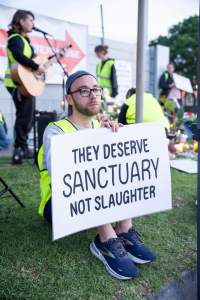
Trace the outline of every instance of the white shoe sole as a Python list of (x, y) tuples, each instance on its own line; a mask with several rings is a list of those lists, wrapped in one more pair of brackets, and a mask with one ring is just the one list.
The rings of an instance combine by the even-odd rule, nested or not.
[(116, 278), (122, 280), (128, 280), (133, 278), (135, 277), (126, 277), (118, 274), (110, 268), (110, 267), (101, 253), (95, 245), (95, 244), (93, 241), (90, 245), (90, 250), (92, 254), (102, 262), (105, 266), (110, 275), (111, 275)]
[(145, 260), (139, 259), (139, 258), (134, 256), (129, 252), (127, 250), (127, 253), (130, 259), (135, 263), (140, 264), (144, 264), (152, 262), (151, 260)]

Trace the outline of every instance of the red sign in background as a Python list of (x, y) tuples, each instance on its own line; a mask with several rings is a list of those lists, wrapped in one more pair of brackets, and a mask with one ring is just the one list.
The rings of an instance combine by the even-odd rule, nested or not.
[[(55, 51), (57, 51), (67, 45), (71, 44), (72, 46), (73, 47), (69, 48), (62, 59), (60, 59), (61, 62), (64, 66), (67, 72), (71, 73), (73, 70), (80, 62), (85, 56), (85, 54), (78, 45), (71, 35), (66, 31), (65, 40), (62, 40), (49, 38), (49, 40)], [(31, 35), (30, 37), (32, 45), (33, 45), (36, 50), (36, 52), (39, 52), (47, 55), (48, 56), (52, 55), (52, 52), (46, 40), (42, 37)], [(7, 33), (4, 29), (0, 29), (0, 56), (6, 56), (6, 49)]]

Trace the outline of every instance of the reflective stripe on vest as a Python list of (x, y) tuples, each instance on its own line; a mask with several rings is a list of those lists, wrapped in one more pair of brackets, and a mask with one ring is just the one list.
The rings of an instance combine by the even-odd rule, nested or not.
[[(164, 76), (164, 80), (167, 81), (169, 78), (169, 74), (166, 70), (166, 72), (164, 72), (162, 76)], [(161, 95), (162, 95), (164, 91), (161, 87), (160, 90), (159, 90)]]
[(103, 68), (102, 65), (103, 62), (100, 62), (97, 66), (97, 80), (99, 84), (102, 88), (108, 88), (110, 96), (112, 93), (111, 75), (111, 69), (114, 63), (114, 61), (112, 60), (108, 60), (108, 61), (104, 63)]
[(2, 113), (0, 111), (0, 124), (3, 124), (4, 122)]
[[(155, 98), (149, 93), (144, 93), (143, 115), (143, 121), (146, 122), (154, 122), (159, 121), (157, 122), (162, 122), (165, 128), (169, 129), (170, 125), (168, 119), (165, 117), (161, 107), (156, 98)], [(136, 94), (133, 94), (132, 96), (127, 99), (126, 99), (124, 103), (128, 106), (128, 109), (126, 113), (126, 120), (127, 124), (132, 124), (136, 122)]]
[(167, 81), (169, 77), (169, 76), (168, 72), (165, 72), (164, 75), (164, 80)]
[[(41, 197), (41, 201), (38, 212), (42, 217), (43, 215), (45, 206), (51, 197), (51, 179), (48, 173), (48, 169), (43, 169), (43, 159), (44, 145), (42, 145), (39, 150), (38, 155), (38, 165), (40, 172), (40, 183)], [(60, 128), (63, 132), (64, 133), (68, 133), (76, 131), (77, 129), (71, 122), (65, 119), (54, 122), (52, 122), (47, 126), (54, 125)], [(93, 124), (93, 128), (99, 128), (100, 126), (99, 122), (96, 120), (94, 120), (92, 126)]]
[[(6, 87), (10, 87), (15, 88), (16, 86), (16, 85), (13, 81), (11, 77), (11, 69), (14, 64), (17, 64), (17, 62), (13, 56), (12, 52), (7, 48), (7, 52), (8, 62), (7, 68), (5, 74), (4, 80), (4, 84)], [(29, 43), (26, 39), (26, 38), (21, 35), (17, 33), (10, 35), (7, 40), (8, 41), (12, 38), (16, 36), (19, 36), (21, 39), (24, 45), (23, 48), (23, 53), (26, 57), (31, 58), (32, 56), (32, 50)]]

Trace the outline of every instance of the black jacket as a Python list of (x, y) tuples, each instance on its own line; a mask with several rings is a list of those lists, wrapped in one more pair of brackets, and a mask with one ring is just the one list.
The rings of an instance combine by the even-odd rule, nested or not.
[(159, 82), (159, 87), (161, 90), (161, 91), (160, 95), (163, 96), (167, 97), (171, 88), (170, 84), (174, 83), (173, 76), (174, 75), (172, 75), (167, 71), (165, 71), (161, 76)]
[[(29, 43), (32, 50), (32, 55), (30, 59), (23, 54), (23, 43), (22, 39), (18, 36), (15, 36), (8, 40), (8, 44), (7, 46), (10, 51), (11, 51), (13, 56), (16, 60), (18, 62), (23, 65), (32, 69), (33, 70), (37, 70), (39, 66), (38, 64), (34, 62), (31, 58), (33, 58), (34, 56), (34, 50), (30, 43), (30, 41), (28, 37), (25, 37), (28, 42)], [(9, 31), (11, 32), (8, 32), (8, 36), (17, 32), (11, 31)]]
[(128, 105), (124, 103), (121, 108), (118, 118), (118, 122), (125, 125), (127, 124), (126, 115), (128, 109)]

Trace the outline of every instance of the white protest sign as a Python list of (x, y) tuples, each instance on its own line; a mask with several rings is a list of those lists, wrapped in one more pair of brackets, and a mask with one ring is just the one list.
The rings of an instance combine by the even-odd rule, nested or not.
[(191, 159), (174, 159), (176, 160), (171, 160), (170, 162), (170, 166), (173, 168), (186, 173), (191, 174), (197, 174), (198, 170), (197, 161), (195, 161)]
[(131, 63), (129, 61), (119, 60), (115, 60), (115, 64), (117, 75), (117, 79), (119, 83), (118, 93), (117, 98), (120, 102), (123, 102), (125, 99), (126, 94), (129, 89), (133, 86), (135, 86), (135, 81), (133, 80)]
[(51, 140), (51, 149), (52, 159), (51, 164), (52, 182), (52, 203), (53, 225), (53, 240), (57, 239), (82, 230), (113, 222), (169, 209), (171, 208), (171, 189), (170, 168), (168, 151), (164, 128), (161, 123), (147, 123), (125, 126), (115, 133), (107, 129), (89, 129), (53, 136)]
[(175, 86), (180, 90), (181, 90), (185, 91), (189, 93), (193, 93), (193, 89), (191, 84), (190, 79), (175, 73), (174, 72), (173, 77), (175, 84)]

